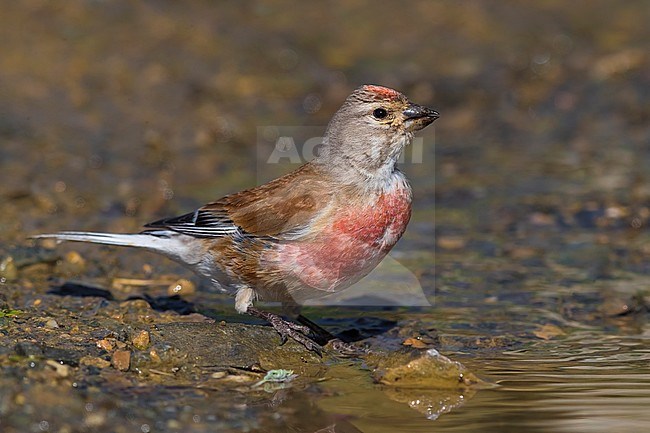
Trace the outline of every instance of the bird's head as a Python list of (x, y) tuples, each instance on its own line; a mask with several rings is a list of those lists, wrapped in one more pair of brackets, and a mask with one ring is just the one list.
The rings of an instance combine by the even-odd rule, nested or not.
[(392, 89), (375, 85), (364, 85), (354, 91), (335, 114), (329, 124), (325, 136), (323, 157), (339, 167), (349, 166), (367, 176), (380, 175), (393, 170), (396, 162), (403, 150), (413, 140), (413, 133), (427, 126), (440, 116), (435, 110), (411, 102), (401, 93)]

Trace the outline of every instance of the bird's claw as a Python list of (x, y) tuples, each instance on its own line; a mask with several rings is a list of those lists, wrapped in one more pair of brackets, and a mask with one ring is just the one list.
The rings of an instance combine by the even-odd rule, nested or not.
[(283, 320), (279, 321), (272, 321), (271, 324), (276, 331), (280, 334), (281, 342), (280, 344), (283, 345), (290, 338), (301, 344), (307, 349), (314, 352), (320, 356), (322, 356), (322, 347), (309, 338), (306, 334), (302, 332), (304, 327), (298, 327), (291, 323)]
[(331, 350), (341, 357), (348, 358), (360, 357), (368, 354), (369, 350), (365, 349), (343, 341), (337, 338), (330, 340), (327, 344), (327, 348)]
[(265, 319), (279, 333), (281, 340), (280, 345), (286, 344), (288, 337), (303, 345), (306, 349), (314, 352), (320, 356), (322, 356), (322, 347), (308, 337), (311, 331), (309, 327), (285, 320), (278, 315), (249, 307), (247, 311), (250, 314)]
[(322, 347), (316, 343), (307, 336), (309, 329), (305, 327), (280, 319), (269, 321), (273, 327), (280, 335), (282, 346), (290, 338), (301, 344), (307, 349), (316, 353), (320, 356), (322, 356)]

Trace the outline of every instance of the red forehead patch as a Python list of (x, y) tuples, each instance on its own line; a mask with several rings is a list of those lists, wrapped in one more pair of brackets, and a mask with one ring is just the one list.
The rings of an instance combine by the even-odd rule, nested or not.
[(374, 94), (381, 98), (393, 100), (401, 98), (401, 94), (395, 90), (388, 88), (380, 86), (372, 85), (364, 85), (363, 88), (366, 91)]

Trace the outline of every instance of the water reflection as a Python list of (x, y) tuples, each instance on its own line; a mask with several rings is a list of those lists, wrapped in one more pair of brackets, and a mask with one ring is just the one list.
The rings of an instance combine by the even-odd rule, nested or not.
[(502, 431), (505, 424), (514, 431), (551, 431), (573, 433), (605, 431), (639, 431), (650, 426), (650, 363), (650, 346), (645, 338), (613, 336), (596, 332), (581, 332), (560, 341), (538, 342), (524, 349), (467, 357), (464, 362), (485, 378), (498, 385), (467, 393), (426, 390), (409, 390), (381, 387), (373, 384), (357, 370), (342, 366), (332, 370), (333, 378), (319, 386), (326, 391), (315, 401), (324, 412), (347, 418), (359, 431), (377, 433), (401, 431), (415, 432), (446, 431)]

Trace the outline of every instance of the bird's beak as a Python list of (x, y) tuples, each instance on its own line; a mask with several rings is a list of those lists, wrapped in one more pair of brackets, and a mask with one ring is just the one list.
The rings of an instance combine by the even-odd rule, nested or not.
[(404, 117), (408, 130), (414, 131), (422, 129), (430, 124), (434, 121), (439, 118), (439, 113), (433, 109), (412, 103), (409, 103), (405, 110), (403, 112)]

